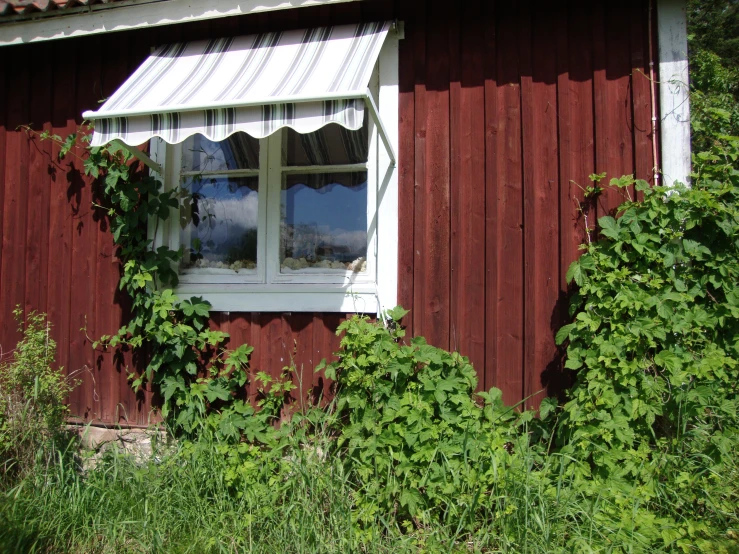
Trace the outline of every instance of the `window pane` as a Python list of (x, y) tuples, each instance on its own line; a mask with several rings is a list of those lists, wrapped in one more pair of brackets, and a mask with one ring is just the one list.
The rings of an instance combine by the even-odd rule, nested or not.
[(181, 233), (181, 243), (185, 248), (184, 268), (206, 268), (242, 271), (255, 270), (257, 257), (258, 195), (258, 176), (250, 177), (230, 178), (226, 176), (209, 176), (205, 178), (196, 177), (183, 179), (183, 186), (188, 188), (192, 194), (192, 201), (186, 213), (183, 213), (183, 222), (187, 222)]
[(367, 172), (350, 173), (292, 174), (284, 176), (283, 189), (281, 195), (281, 269), (282, 273), (305, 272), (366, 272), (367, 238)]
[(221, 142), (213, 142), (199, 134), (190, 137), (182, 143), (182, 171), (223, 171), (241, 169), (259, 169), (259, 140), (239, 131)]
[(337, 124), (330, 124), (313, 133), (301, 134), (289, 128), (287, 130), (287, 137), (286, 166), (336, 165), (360, 163), (366, 163), (368, 155), (368, 118), (364, 117), (364, 126), (356, 131), (349, 130)]

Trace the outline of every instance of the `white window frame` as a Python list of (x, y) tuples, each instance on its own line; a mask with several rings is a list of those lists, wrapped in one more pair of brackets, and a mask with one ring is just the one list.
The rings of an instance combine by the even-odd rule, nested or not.
[(368, 117), (368, 133), (369, 145), (367, 162), (355, 166), (363, 166), (367, 172), (367, 220), (368, 224), (367, 243), (367, 266), (364, 272), (353, 273), (352, 271), (324, 273), (309, 270), (301, 273), (281, 273), (279, 254), (282, 178), (287, 174), (345, 172), (346, 168), (356, 164), (347, 164), (343, 166), (286, 166), (282, 157), (285, 152), (287, 133), (285, 129), (277, 132), (269, 137), (269, 180), (268, 185), (266, 243), (266, 283), (299, 285), (308, 284), (334, 284), (348, 286), (375, 284), (376, 266), (376, 235), (370, 226), (376, 212), (376, 189), (373, 184), (370, 168), (376, 167), (377, 134), (372, 120)]
[[(201, 296), (211, 304), (214, 312), (316, 312), (381, 313), (395, 306), (397, 301), (398, 213), (398, 190), (397, 169), (381, 142), (368, 106), (364, 114), (369, 120), (368, 193), (367, 204), (368, 238), (367, 271), (362, 273), (313, 276), (305, 274), (281, 274), (279, 268), (279, 232), (282, 168), (282, 143), (285, 132), (278, 132), (260, 141), (260, 185), (258, 193), (259, 215), (259, 234), (266, 232), (265, 240), (258, 238), (257, 267), (256, 273), (222, 271), (223, 275), (205, 277), (201, 274), (180, 274), (180, 283), (175, 292), (181, 297)], [(389, 32), (380, 54), (369, 90), (377, 94), (379, 115), (392, 148), (398, 152), (398, 42), (402, 35), (396, 32)], [(166, 187), (172, 187), (180, 181), (181, 145), (169, 145), (156, 137), (150, 143), (151, 158), (162, 166), (162, 177)], [(167, 221), (150, 221), (149, 235), (155, 246), (164, 245), (176, 250), (180, 247), (179, 212), (175, 208)], [(287, 171), (302, 172), (306, 168), (294, 167)], [(331, 171), (331, 165), (321, 171)]]

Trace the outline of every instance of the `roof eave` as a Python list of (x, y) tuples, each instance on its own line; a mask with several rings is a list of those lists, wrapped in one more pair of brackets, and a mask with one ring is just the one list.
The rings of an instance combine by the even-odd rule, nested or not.
[(264, 12), (338, 3), (353, 2), (362, 0), (211, 0), (207, 2), (188, 0), (122, 0), (124, 1), (35, 12), (21, 15), (0, 17), (0, 47), (129, 30), (199, 21)]

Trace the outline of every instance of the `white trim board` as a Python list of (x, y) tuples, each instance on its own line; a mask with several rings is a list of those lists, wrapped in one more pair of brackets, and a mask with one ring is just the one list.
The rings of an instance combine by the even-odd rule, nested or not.
[(139, 3), (107, 4), (104, 9), (92, 9), (82, 12), (76, 12), (66, 15), (56, 12), (53, 17), (42, 13), (36, 14), (31, 18), (15, 19), (11, 22), (5, 23), (0, 22), (0, 46), (55, 40), (96, 34), (199, 21), (271, 11), (358, 1), (362, 0), (168, 0), (148, 3)]
[(689, 185), (691, 169), (688, 57), (686, 0), (658, 0), (657, 6), (658, 26), (660, 118), (661, 122), (660, 136), (662, 161), (663, 186), (672, 186), (676, 181)]

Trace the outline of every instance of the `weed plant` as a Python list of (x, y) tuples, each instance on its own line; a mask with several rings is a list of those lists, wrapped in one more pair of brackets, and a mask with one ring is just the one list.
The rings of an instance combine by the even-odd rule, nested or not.
[(51, 450), (56, 446), (69, 440), (63, 428), (68, 412), (65, 400), (73, 384), (64, 375), (62, 370), (53, 367), (56, 346), (50, 334), (49, 325), (43, 315), (31, 312), (24, 318), (22, 309), (18, 308), (13, 312), (23, 337), (12, 352), (6, 353), (7, 362), (0, 362), (0, 479), (17, 479), (30, 471), (37, 463), (48, 463)]

